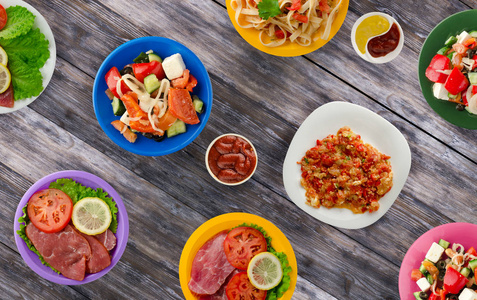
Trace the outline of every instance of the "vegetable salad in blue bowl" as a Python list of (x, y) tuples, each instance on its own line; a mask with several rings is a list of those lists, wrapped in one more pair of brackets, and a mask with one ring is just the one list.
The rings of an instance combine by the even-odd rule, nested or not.
[(96, 116), (101, 127), (108, 137), (120, 147), (135, 154), (150, 156), (160, 156), (170, 154), (182, 149), (191, 143), (202, 131), (210, 115), (213, 100), (211, 83), (208, 73), (200, 60), (190, 49), (175, 41), (161, 37), (141, 37), (127, 42), (115, 49), (103, 62), (96, 75), (93, 90), (93, 103)]

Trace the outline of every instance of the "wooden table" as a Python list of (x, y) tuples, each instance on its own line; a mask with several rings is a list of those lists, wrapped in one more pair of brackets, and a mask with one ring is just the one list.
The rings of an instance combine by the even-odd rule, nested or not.
[[(57, 60), (53, 78), (41, 97), (27, 107), (13, 113), (1, 115), (0, 210), (0, 282), (1, 298), (24, 299), (42, 298), (49, 299), (183, 299), (177, 268), (182, 248), (195, 229), (211, 218), (228, 212), (247, 212), (264, 217), (281, 229), (293, 246), (298, 263), (298, 280), (293, 299), (399, 299), (398, 275), (401, 262), (408, 248), (422, 234), (433, 227), (450, 222), (476, 222), (475, 205), (477, 170), (477, 132), (459, 128), (448, 123), (431, 110), (421, 93), (417, 76), (418, 55), (425, 38), (436, 24), (453, 13), (477, 7), (475, 0), (447, 1), (351, 1), (346, 20), (337, 35), (321, 49), (307, 55), (293, 58), (277, 57), (260, 52), (244, 41), (234, 29), (227, 14), (224, 0), (153, 1), (97, 0), (46, 1), (28, 0), (47, 20), (56, 38)], [(288, 197), (282, 182), (282, 165), (289, 145), (298, 127), (311, 112), (323, 104), (338, 100), (358, 104), (375, 112), (395, 125), (407, 139), (412, 153), (412, 167), (406, 184), (392, 207), (379, 221), (364, 229), (346, 230), (330, 226), (303, 212)], [(151, 35), (171, 38), (189, 47), (203, 62), (211, 77), (214, 94), (212, 114), (204, 130), (194, 142), (182, 150), (164, 157), (144, 157), (122, 150), (103, 133), (95, 117), (92, 102), (92, 87), (98, 67), (111, 51), (128, 40)], [(69, 169), (83, 170), (95, 174), (110, 183), (124, 200), (129, 216), (130, 232), (128, 244), (122, 259), (107, 275), (89, 284), (74, 286), (57, 285), (43, 279), (31, 270), (22, 259), (15, 244), (12, 230), (15, 210), (22, 196), (35, 181), (51, 173)], [(251, 180), (241, 186), (227, 187), (214, 181), (203, 164), (207, 145), (217, 136), (228, 132), (239, 133), (249, 138), (256, 146), (260, 160), (258, 168)], [(350, 42), (351, 27), (360, 16), (371, 11), (385, 12), (397, 19), (405, 32), (405, 44), (400, 56), (390, 63), (379, 65), (368, 63), (358, 57)]]

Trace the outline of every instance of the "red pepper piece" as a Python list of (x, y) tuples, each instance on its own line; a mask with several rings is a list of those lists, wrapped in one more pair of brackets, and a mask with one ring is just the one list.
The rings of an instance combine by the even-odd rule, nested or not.
[(450, 293), (453, 294), (458, 294), (467, 283), (469, 280), (464, 276), (456, 270), (451, 267), (447, 269), (444, 279), (444, 289)]
[(151, 74), (155, 74), (158, 80), (163, 80), (161, 79), (165, 78), (165, 73), (163, 69), (162, 64), (158, 61), (152, 61), (148, 63), (140, 63), (132, 64), (132, 67), (134, 75), (141, 83), (143, 83), (145, 77)]
[(436, 54), (431, 61), (425, 73), (427, 78), (433, 82), (444, 83), (445, 83), (446, 79), (447, 79), (448, 75), (438, 71), (450, 70), (450, 59), (446, 56), (440, 54)]
[[(105, 80), (108, 87), (115, 97), (120, 98), (117, 91), (117, 83), (121, 76), (117, 67), (112, 67), (105, 76)], [(130, 90), (128, 86), (124, 82), (121, 82), (121, 91), (123, 94)]]
[(450, 93), (453, 95), (456, 95), (464, 90), (469, 86), (469, 82), (465, 75), (457, 68), (454, 67), (454, 68), (447, 78), (447, 79), (444, 84), (445, 89)]

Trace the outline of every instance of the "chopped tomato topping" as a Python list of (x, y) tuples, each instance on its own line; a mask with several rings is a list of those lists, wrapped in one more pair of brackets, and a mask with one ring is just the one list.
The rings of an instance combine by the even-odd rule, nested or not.
[(303, 23), (308, 23), (308, 17), (304, 15), (298, 13), (294, 13), (292, 17), (296, 20)]

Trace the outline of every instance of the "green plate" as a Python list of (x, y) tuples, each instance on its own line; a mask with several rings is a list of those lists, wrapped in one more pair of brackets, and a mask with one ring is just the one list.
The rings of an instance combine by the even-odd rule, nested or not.
[(446, 40), (451, 36), (455, 36), (465, 30), (469, 32), (473, 30), (477, 30), (477, 10), (469, 10), (457, 13), (445, 19), (436, 26), (431, 32), (423, 44), (419, 58), (419, 62), (418, 73), (421, 89), (426, 100), (433, 110), (448, 122), (460, 127), (470, 129), (477, 129), (477, 115), (470, 114), (466, 111), (460, 111), (456, 110), (456, 104), (448, 101), (438, 99), (433, 96), (432, 87), (433, 83), (425, 77), (425, 72), (431, 60), (439, 49), (443, 47)]

